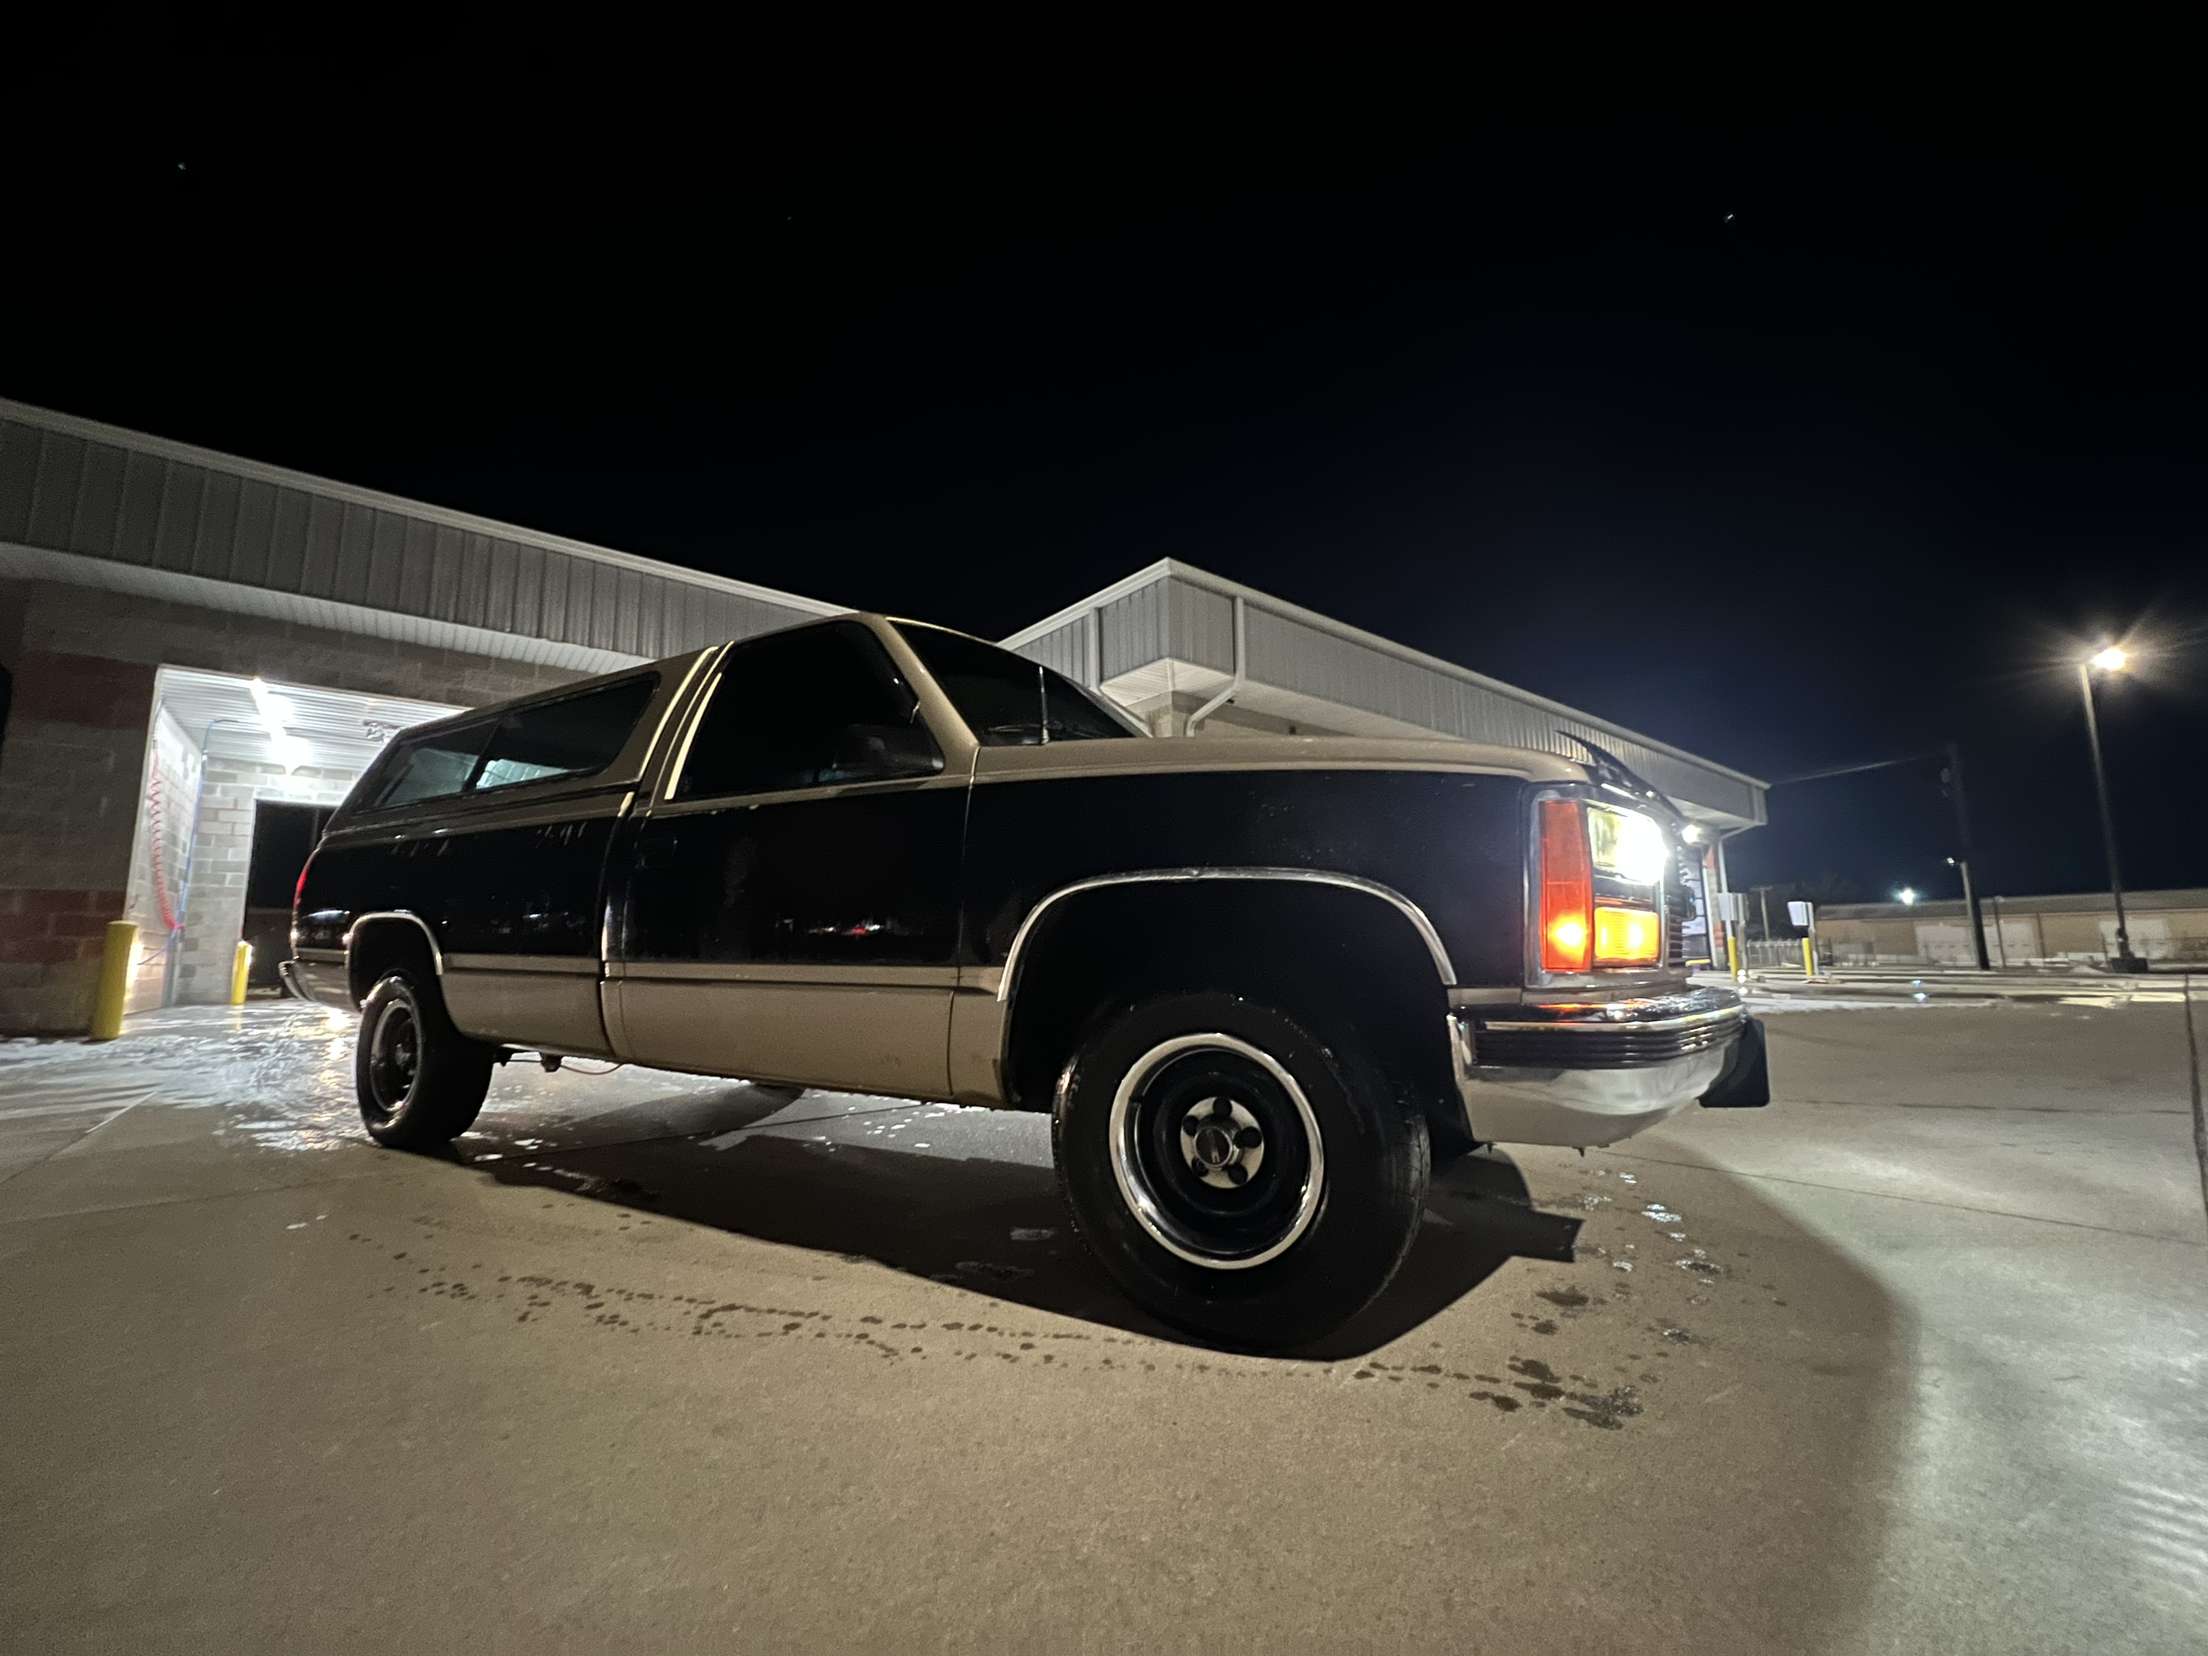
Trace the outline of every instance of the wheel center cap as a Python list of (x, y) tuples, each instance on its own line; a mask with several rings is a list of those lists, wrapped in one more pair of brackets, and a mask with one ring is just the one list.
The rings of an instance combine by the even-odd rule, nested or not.
[(1223, 1126), (1207, 1123), (1196, 1133), (1194, 1146), (1197, 1156), (1207, 1168), (1217, 1169), (1226, 1166), (1236, 1156), (1236, 1148), (1231, 1135)]
[(1180, 1150), (1190, 1172), (1206, 1185), (1223, 1190), (1238, 1189), (1249, 1184), (1266, 1158), (1265, 1137), (1256, 1117), (1239, 1101), (1215, 1096), (1202, 1101), (1186, 1114), (1179, 1125)]

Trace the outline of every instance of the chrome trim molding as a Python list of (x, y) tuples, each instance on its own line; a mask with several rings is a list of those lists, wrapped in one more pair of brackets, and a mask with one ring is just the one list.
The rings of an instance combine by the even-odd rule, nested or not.
[(329, 964), (344, 964), (347, 952), (342, 948), (338, 949), (303, 948), (294, 947), (293, 961)]
[(420, 928), (430, 947), (436, 976), (443, 977), (446, 963), (441, 947), (425, 921), (411, 911), (396, 910), (392, 911), (373, 911), (356, 916), (345, 933), (345, 948), (348, 958), (354, 946), (357, 935), (362, 927), (372, 922), (402, 920), (410, 922)]
[[(1439, 756), (1422, 759), (1271, 756), (1252, 758), (1201, 752), (1193, 759), (1176, 752), (1149, 751), (1184, 739), (1144, 737), (1145, 751), (1107, 765), (1088, 762), (1051, 765), (1038, 763), (1011, 770), (977, 767), (973, 783), (983, 786), (1115, 776), (1281, 772), (1389, 772), (1488, 775), (1528, 779), (1525, 768), (1467, 758), (1462, 760)], [(983, 749), (984, 753), (1016, 752), (1025, 755), (1039, 749)]]
[(1674, 1016), (1645, 1019), (1613, 1014), (1540, 1020), (1484, 1020), (1480, 1025), (1481, 1030), (1615, 1034), (1621, 1032), (1667, 1032), (1693, 1029), (1715, 1024), (1741, 1021), (1746, 1016), (1744, 1006), (1736, 1004)]
[(965, 788), (970, 780), (965, 774), (944, 772), (921, 776), (873, 778), (795, 789), (710, 796), (658, 802), (651, 809), (654, 818), (669, 818), (772, 805), (838, 798), (858, 793), (891, 790), (919, 791), (932, 789)]
[(597, 975), (599, 964), (595, 958), (586, 956), (482, 953), (454, 953), (446, 958), (447, 969), (458, 972), (501, 972), (539, 974)]
[(1060, 900), (1085, 891), (1128, 884), (1194, 882), (1208, 880), (1264, 880), (1315, 883), (1357, 891), (1389, 903), (1411, 923), (1427, 949), (1445, 987), (1455, 981), (1455, 970), (1441, 939), (1424, 911), (1401, 893), (1379, 883), (1351, 875), (1321, 870), (1274, 867), (1224, 868), (1194, 867), (1130, 872), (1098, 876), (1073, 883), (1046, 895), (1032, 907), (1010, 941), (996, 993), (1000, 1002), (1011, 998), (1023, 948), (1043, 914)]
[(949, 965), (738, 963), (646, 960), (608, 963), (607, 978), (632, 983), (661, 982), (714, 982), (799, 985), (835, 988), (939, 988), (947, 991), (957, 987), (959, 968)]

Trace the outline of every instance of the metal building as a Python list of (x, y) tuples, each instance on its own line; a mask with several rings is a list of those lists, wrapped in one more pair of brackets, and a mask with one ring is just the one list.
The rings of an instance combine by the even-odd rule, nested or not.
[[(418, 720), (726, 638), (750, 636), (845, 608), (0, 399), (0, 1034), (88, 1028), (103, 930), (118, 917), (140, 926), (130, 1007), (223, 999), (240, 937), (282, 938), (281, 845), (302, 844), (393, 730)], [(1764, 820), (1763, 784), (1738, 772), (1182, 564), (1159, 562), (1006, 642), (1106, 691), (1166, 735), (1226, 729), (1442, 734), (1576, 753), (1563, 734), (1578, 730), (1610, 748), (1720, 833)]]
[(1596, 741), (1673, 798), (1690, 815), (1725, 831), (1766, 821), (1764, 782), (1624, 728), (1175, 560), (1162, 560), (1004, 640), (1007, 646), (1113, 696), (1163, 735), (1232, 728), (1312, 734), (1432, 735), (1524, 747), (1579, 759), (1585, 751), (1565, 738), (1575, 732)]

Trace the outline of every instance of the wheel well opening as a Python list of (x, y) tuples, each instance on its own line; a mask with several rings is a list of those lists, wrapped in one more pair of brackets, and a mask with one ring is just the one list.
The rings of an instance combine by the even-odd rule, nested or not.
[(358, 926), (352, 936), (348, 954), (348, 988), (355, 1005), (363, 1003), (374, 986), (387, 973), (402, 966), (413, 966), (425, 980), (434, 979), (436, 962), (426, 933), (418, 923), (404, 917), (368, 921)]
[(1446, 1042), (1446, 990), (1423, 938), (1400, 912), (1369, 894), (1337, 886), (1253, 880), (1120, 885), (1074, 894), (1048, 910), (1021, 950), (1007, 1031), (1005, 1081), (1012, 1102), (1023, 1109), (1047, 1109), (1064, 1066), (1095, 1019), (1131, 1002), (1164, 993), (1215, 990), (1237, 993), (1280, 1007), (1325, 1039), (1356, 1038), (1385, 1069), (1404, 1103), (1447, 1120), (1455, 1106)]

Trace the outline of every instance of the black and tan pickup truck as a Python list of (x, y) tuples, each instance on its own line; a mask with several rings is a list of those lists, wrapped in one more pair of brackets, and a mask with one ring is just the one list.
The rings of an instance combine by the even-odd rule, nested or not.
[(1450, 741), (1237, 736), (1153, 740), (1116, 709), (1056, 673), (974, 638), (926, 625), (854, 615), (696, 652), (409, 730), (394, 738), (336, 815), (299, 882), (286, 980), (302, 996), (362, 1013), (355, 1071), (366, 1130), (386, 1146), (439, 1146), (472, 1126), (498, 1062), (518, 1052), (608, 1059), (698, 1074), (1049, 1112), (1058, 1173), (1079, 1230), (1127, 1292), (1159, 1316), (1212, 1338), (1257, 1347), (1293, 1346), (1324, 1334), (1379, 1294), (1409, 1248), (1434, 1160), (1487, 1144), (1608, 1145), (1688, 1105), (1761, 1105), (1769, 1098), (1760, 1031), (1729, 989), (1691, 986), (1679, 952), (1692, 857), (1670, 805), (1597, 750), (1585, 761)]

